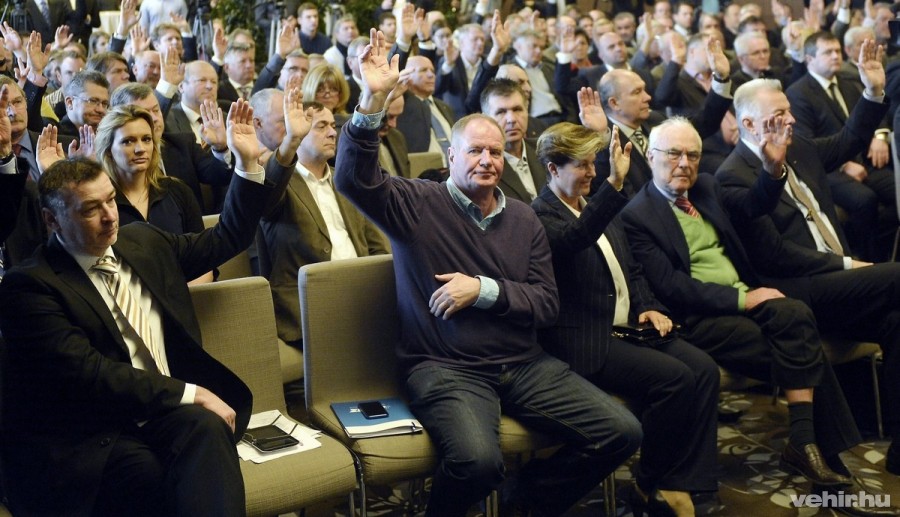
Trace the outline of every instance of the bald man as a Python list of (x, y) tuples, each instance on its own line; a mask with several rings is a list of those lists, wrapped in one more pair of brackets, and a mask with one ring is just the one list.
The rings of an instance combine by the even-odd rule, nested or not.
[(197, 60), (186, 64), (184, 79), (178, 87), (181, 97), (180, 103), (173, 106), (166, 117), (165, 126), (165, 133), (193, 133), (198, 144), (202, 142), (200, 134), (200, 105), (205, 100), (217, 101), (218, 75), (212, 65), (204, 61)]

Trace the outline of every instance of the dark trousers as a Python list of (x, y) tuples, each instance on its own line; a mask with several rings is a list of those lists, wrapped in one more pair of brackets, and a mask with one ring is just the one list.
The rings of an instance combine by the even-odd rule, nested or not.
[(895, 435), (900, 432), (900, 263), (884, 263), (862, 268), (826, 273), (798, 279), (776, 279), (771, 282), (788, 296), (804, 301), (813, 309), (820, 331), (825, 335), (833, 335), (859, 341), (871, 341), (881, 344), (884, 356), (884, 373), (883, 377), (885, 420), (888, 430)]
[(656, 349), (639, 346), (611, 337), (604, 367), (587, 378), (602, 389), (627, 397), (636, 407), (642, 423), (644, 437), (641, 447), (641, 457), (636, 477), (641, 488), (647, 491), (654, 489), (689, 491), (715, 491), (717, 487), (716, 470), (717, 446), (716, 442), (719, 381), (719, 369), (711, 357), (680, 338), (665, 344)]
[(561, 515), (636, 451), (641, 441), (640, 423), (618, 402), (569, 369), (566, 363), (544, 354), (533, 361), (476, 369), (469, 369), (429, 366), (417, 369), (406, 379), (412, 409), (429, 433), (439, 452), (440, 464), (435, 474), (427, 512), (428, 516), (464, 516), (469, 508), (501, 483), (504, 477), (504, 465), (499, 443), (499, 423), (501, 412), (515, 418), (530, 429), (545, 434), (565, 444), (548, 459), (534, 459), (521, 469), (513, 484), (512, 499), (530, 506), (541, 515)]
[[(893, 173), (891, 168), (874, 169), (870, 168), (867, 179), (861, 183), (842, 173), (835, 172), (827, 175), (828, 181), (835, 204), (848, 211), (848, 220), (844, 223), (845, 233), (854, 254), (864, 260), (875, 262), (886, 260), (890, 248), (888, 243), (880, 243), (878, 239), (883, 228), (879, 223), (879, 204), (885, 205), (895, 230), (896, 226), (896, 206)], [(844, 250), (844, 255), (851, 255), (851, 250)]]
[(225, 422), (217, 415), (199, 406), (186, 404), (140, 426), (135, 425), (123, 432), (114, 443), (105, 467), (95, 507), (95, 516), (163, 516), (168, 515), (191, 516), (242, 516), (246, 514), (244, 486), (232, 432)]
[(743, 314), (689, 319), (685, 339), (705, 351), (723, 367), (749, 377), (775, 383), (785, 389), (814, 388), (814, 421), (817, 443), (824, 455), (834, 455), (859, 443), (861, 438), (838, 382), (822, 351), (815, 318), (810, 308), (803, 302), (788, 297), (768, 301)]

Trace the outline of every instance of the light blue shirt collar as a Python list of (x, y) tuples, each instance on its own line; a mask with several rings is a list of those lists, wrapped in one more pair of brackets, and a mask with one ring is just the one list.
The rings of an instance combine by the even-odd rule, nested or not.
[(499, 186), (495, 190), (495, 194), (497, 201), (495, 209), (489, 214), (483, 218), (481, 209), (464, 194), (455, 184), (451, 178), (448, 178), (446, 182), (447, 188), (452, 198), (462, 211), (471, 217), (474, 222), (483, 230), (488, 228), (496, 216), (500, 214), (505, 208), (506, 204), (506, 199)]

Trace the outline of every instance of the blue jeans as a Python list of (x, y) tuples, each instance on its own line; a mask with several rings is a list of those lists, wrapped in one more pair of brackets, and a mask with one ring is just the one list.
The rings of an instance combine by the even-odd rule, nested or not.
[(539, 515), (561, 515), (636, 451), (642, 440), (641, 426), (634, 416), (618, 402), (569, 369), (567, 364), (544, 353), (533, 361), (486, 367), (461, 369), (434, 365), (417, 369), (406, 379), (412, 410), (429, 433), (440, 454), (441, 460), (433, 482), (427, 516), (464, 516), (469, 508), (501, 483), (504, 477), (504, 466), (499, 444), (499, 422), (501, 412), (515, 418), (530, 429), (543, 433), (563, 443), (563, 447), (548, 459), (533, 459), (519, 472), (510, 495), (511, 500), (530, 506)]

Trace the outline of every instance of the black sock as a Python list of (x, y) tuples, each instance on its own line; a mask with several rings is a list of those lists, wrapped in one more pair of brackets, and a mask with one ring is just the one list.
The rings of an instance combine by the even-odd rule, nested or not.
[(789, 440), (791, 445), (798, 449), (802, 449), (806, 444), (815, 443), (815, 433), (813, 419), (813, 406), (811, 402), (799, 402), (790, 404), (788, 406), (790, 422), (790, 436)]

